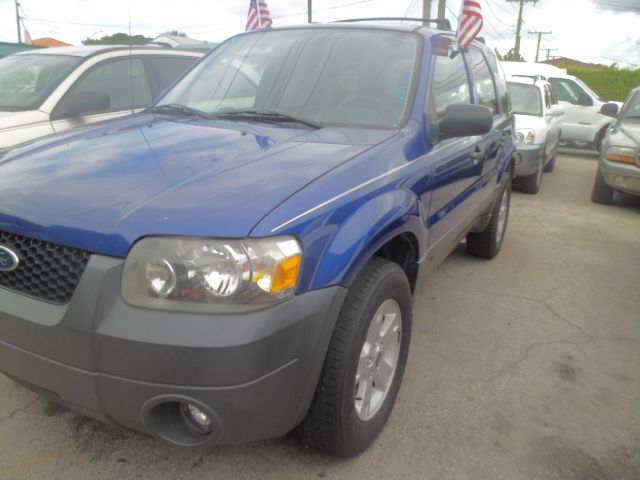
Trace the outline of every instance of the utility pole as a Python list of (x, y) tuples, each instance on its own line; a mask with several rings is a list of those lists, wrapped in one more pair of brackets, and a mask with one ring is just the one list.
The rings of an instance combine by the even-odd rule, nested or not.
[(537, 0), (505, 0), (508, 2), (519, 2), (519, 9), (517, 25), (516, 30), (516, 37), (514, 49), (514, 57), (517, 58), (520, 56), (521, 31), (522, 25), (522, 16), (525, 3), (537, 3)]
[(16, 16), (17, 27), (18, 43), (22, 43), (21, 26), (21, 20), (19, 10), (20, 5), (18, 1), (19, 0), (15, 0)]
[(438, 0), (438, 7), (437, 18), (443, 20), (441, 19), (445, 19), (446, 11), (446, 0)]
[(308, 0), (308, 23), (312, 23), (312, 0)]
[(556, 51), (559, 49), (555, 48), (548, 48), (546, 49), (547, 53), (546, 58), (547, 61), (551, 59), (551, 55), (550, 54), (551, 51)]
[(429, 24), (426, 21), (427, 20), (431, 18), (431, 14), (432, 0), (423, 0), (423, 11), (422, 15), (423, 19), (425, 19), (425, 25)]
[(547, 32), (537, 31), (529, 31), (529, 34), (537, 34), (538, 36), (537, 44), (536, 57), (535, 62), (537, 63), (539, 60), (539, 56), (541, 40), (542, 35), (548, 35), (554, 33), (551, 31)]

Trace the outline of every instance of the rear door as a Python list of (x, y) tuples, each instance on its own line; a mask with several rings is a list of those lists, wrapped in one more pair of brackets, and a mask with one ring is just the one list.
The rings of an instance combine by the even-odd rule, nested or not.
[(457, 240), (457, 234), (462, 232), (473, 218), (474, 207), (477, 201), (477, 187), (482, 175), (484, 154), (480, 144), (480, 137), (467, 137), (442, 140), (438, 139), (439, 125), (447, 106), (458, 104), (468, 104), (472, 103), (471, 85), (463, 55), (455, 51), (455, 42), (453, 38), (437, 36), (432, 39), (432, 51), (431, 68), (432, 72), (431, 85), (426, 107), (429, 136), (433, 147), (429, 154), (433, 167), (432, 193), (428, 210), (427, 226), (430, 230), (430, 249), (446, 239)]

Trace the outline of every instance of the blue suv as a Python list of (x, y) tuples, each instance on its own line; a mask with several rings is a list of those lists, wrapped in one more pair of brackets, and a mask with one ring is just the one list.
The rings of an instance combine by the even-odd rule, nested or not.
[(279, 436), (295, 429), (304, 442), (330, 454), (351, 457), (372, 444), (389, 417), (403, 377), (411, 334), (412, 298), (419, 268), (433, 270), (464, 238), (472, 255), (493, 258), (502, 247), (509, 211), (514, 148), (513, 121), (505, 80), (493, 52), (478, 41), (461, 53), (451, 32), (406, 24), (355, 22), (309, 25), (241, 34), (228, 40), (184, 75), (153, 107), (140, 114), (39, 140), (0, 153), (0, 371), (45, 397), (100, 420), (150, 434), (176, 445), (232, 444)]

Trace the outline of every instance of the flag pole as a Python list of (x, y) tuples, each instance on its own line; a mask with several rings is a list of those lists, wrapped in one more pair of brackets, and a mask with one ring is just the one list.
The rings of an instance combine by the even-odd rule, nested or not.
[(258, 28), (262, 28), (262, 22), (260, 8), (260, 0), (256, 0), (257, 10), (257, 14), (258, 18), (259, 26)]

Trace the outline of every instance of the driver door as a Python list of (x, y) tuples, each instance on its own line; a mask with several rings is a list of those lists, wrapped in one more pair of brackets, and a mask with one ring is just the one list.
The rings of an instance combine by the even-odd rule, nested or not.
[[(104, 61), (92, 67), (79, 78), (60, 101), (51, 114), (53, 128), (56, 133), (66, 130), (130, 114), (150, 104), (152, 100), (152, 94), (142, 59), (125, 57)], [(77, 114), (67, 114), (67, 108), (74, 96), (88, 93), (105, 94), (109, 99), (109, 107), (98, 110), (91, 110)]]
[(593, 98), (579, 85), (571, 79), (563, 78), (550, 78), (548, 79), (557, 98), (565, 108), (565, 113), (562, 119), (562, 138), (567, 140), (587, 142), (593, 141), (595, 135), (596, 123), (598, 119), (595, 110)]

